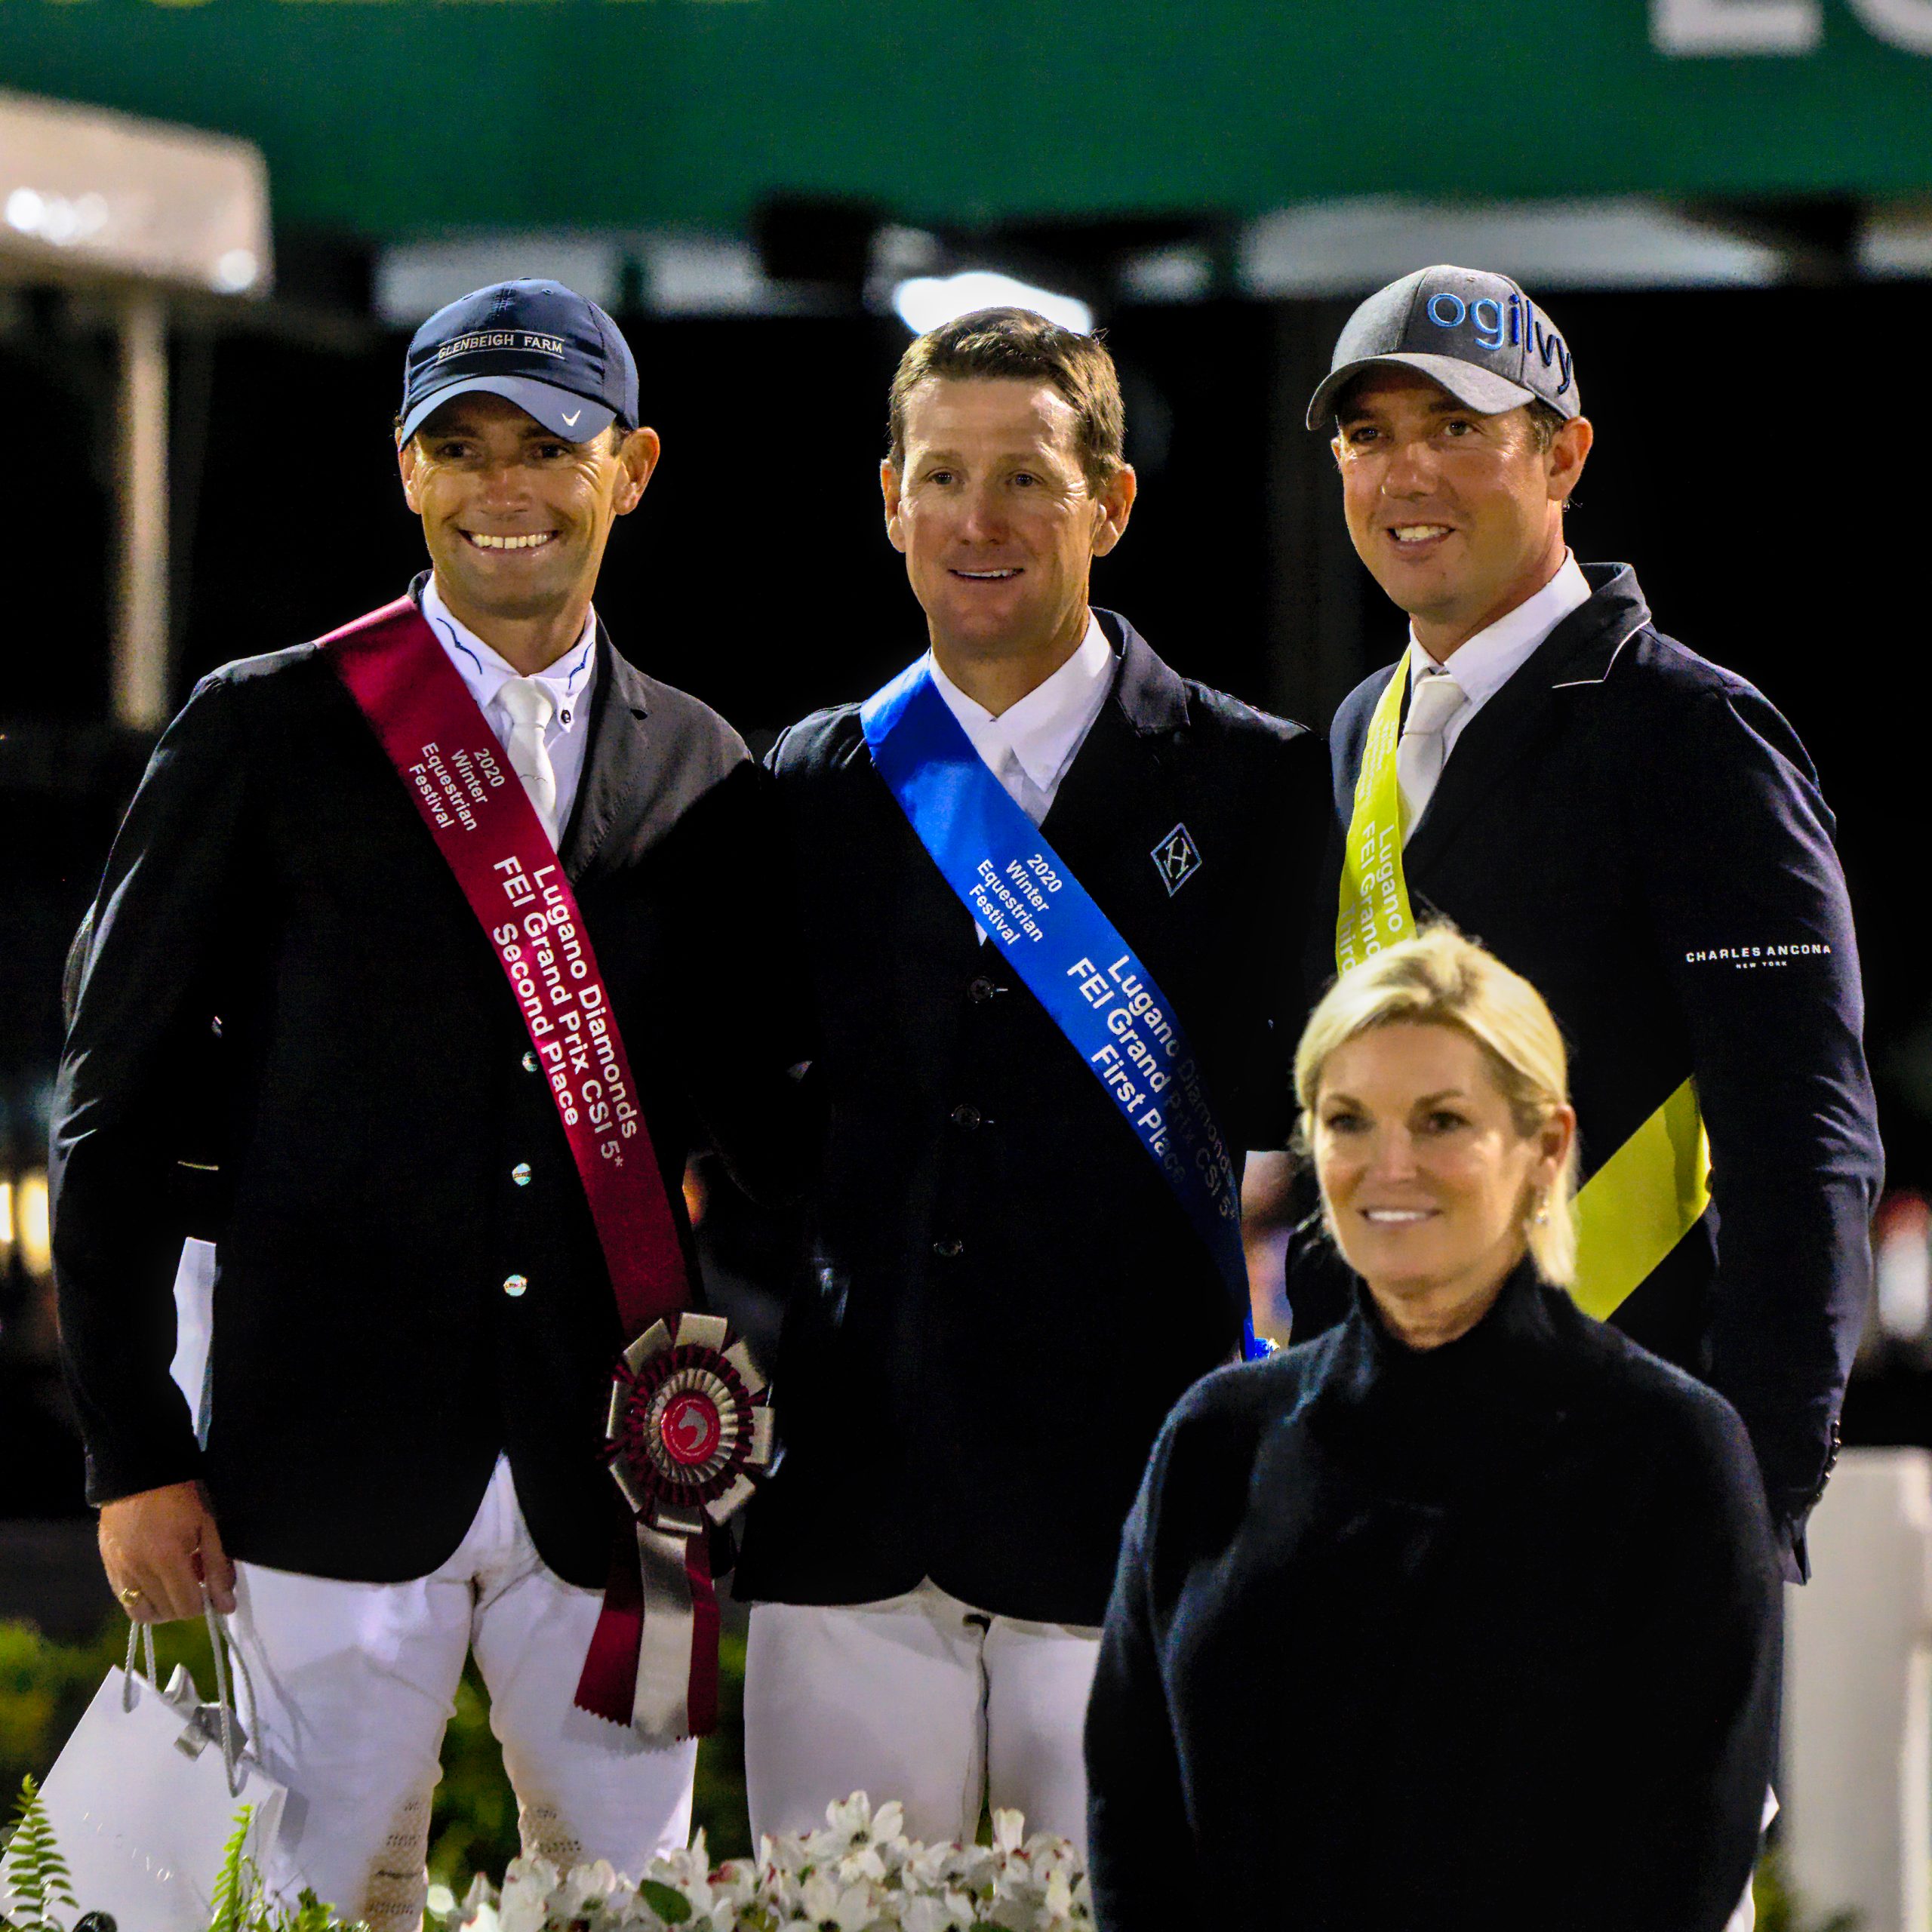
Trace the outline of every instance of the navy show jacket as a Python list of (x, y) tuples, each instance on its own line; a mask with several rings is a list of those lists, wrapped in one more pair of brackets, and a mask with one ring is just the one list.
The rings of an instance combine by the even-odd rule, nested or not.
[[(1097, 1626), (1103, 1613), (1122, 1524), (1163, 1417), (1188, 1385), (1235, 1349), (1241, 1316), (1188, 1217), (1111, 1097), (994, 943), (986, 946), (872, 762), (854, 705), (818, 712), (787, 731), (771, 755), (782, 814), (807, 904), (807, 968), (823, 1042), (815, 1065), (829, 1112), (809, 1279), (787, 1308), (774, 1387), (786, 1460), (750, 1506), (736, 1586), (741, 1597), (823, 1604), (876, 1601), (931, 1580), (983, 1611), (1032, 1620)], [(1293, 1124), (1287, 1064), (1299, 1018), (1300, 956), (1326, 836), (1327, 766), (1318, 738), (1177, 675), (1120, 618), (1098, 614), (1118, 661), (1112, 689), (1060, 785), (1041, 832), (1150, 971), (1189, 1034), (1229, 1149), (1281, 1146)], [(1158, 855), (1183, 826), (1199, 862), (1175, 884)]]
[[(612, 1366), (626, 1340), (568, 1143), (495, 952), (375, 736), (319, 648), (306, 645), (224, 666), (204, 679), (162, 739), (113, 847), (86, 936), (54, 1109), (53, 1241), (64, 1356), (86, 1439), (91, 1500), (202, 1479), (232, 1555), (311, 1575), (390, 1583), (433, 1571), (466, 1534), (499, 1454), (507, 1455), (537, 1551), (568, 1582), (601, 1588), (614, 1531), (629, 1521), (600, 1457)], [(749, 1183), (775, 1197), (797, 1189), (811, 1155), (811, 1098), (787, 1072), (809, 1045), (770, 965), (789, 952), (767, 777), (724, 720), (629, 664), (601, 632), (586, 765), (561, 853), (622, 1029), (680, 1236), (688, 1241), (680, 1181), (688, 1149), (715, 1142)], [(205, 1448), (168, 1371), (176, 1335), (171, 1287), (184, 1234), (213, 1236), (218, 1250)], [(181, 1163), (191, 1154), (219, 1184), (184, 1190)]]
[[(1445, 916), (1539, 987), (1567, 1041), (1585, 1180), (1690, 1075), (1711, 1141), (1712, 1207), (1612, 1318), (1627, 1334), (1714, 1386), (1742, 1415), (1758, 1456), (1773, 1515), (1802, 1568), (1802, 1524), (1835, 1457), (1838, 1414), (1869, 1291), (1869, 1223), (1882, 1177), (1882, 1155), (1863, 1041), (1863, 1004), (1854, 926), (1829, 811), (1807, 752), (1781, 713), (1750, 684), (1659, 632), (1630, 568), (1585, 565), (1592, 592), (1465, 726), (1402, 858), (1416, 915)], [(1291, 1244), (1289, 1289), (1300, 1339), (1346, 1312), (1346, 1272), (1307, 1229)], [(1365, 680), (1337, 712), (1331, 741), (1336, 823), (1347, 826), (1370, 718), (1394, 666)], [(1340, 835), (1331, 848), (1331, 889), (1339, 881)]]

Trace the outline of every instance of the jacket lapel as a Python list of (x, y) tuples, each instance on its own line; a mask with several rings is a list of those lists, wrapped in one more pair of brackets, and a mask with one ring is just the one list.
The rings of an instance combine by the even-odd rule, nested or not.
[(1096, 612), (1121, 659), (1114, 688), (1064, 777), (1041, 829), (1104, 912), (1118, 924), (1126, 906), (1147, 903), (1158, 875), (1153, 847), (1183, 816), (1180, 798), (1160, 755), (1164, 740), (1187, 724), (1189, 713), (1185, 685), (1124, 620), (1110, 611)]
[(1585, 565), (1593, 588), (1589, 600), (1569, 614), (1478, 712), (1457, 739), (1426, 810), (1404, 851), (1404, 868), (1414, 874), (1426, 871), (1469, 814), (1526, 754), (1550, 724), (1556, 692), (1601, 685), (1624, 642), (1651, 619), (1633, 571), (1624, 565)]
[(599, 620), (597, 648), (598, 672), (589, 727), (591, 735), (572, 814), (560, 844), (566, 874), (574, 882), (585, 875), (620, 821), (647, 813), (652, 799), (653, 761), (649, 758), (648, 694), (643, 677), (614, 648)]

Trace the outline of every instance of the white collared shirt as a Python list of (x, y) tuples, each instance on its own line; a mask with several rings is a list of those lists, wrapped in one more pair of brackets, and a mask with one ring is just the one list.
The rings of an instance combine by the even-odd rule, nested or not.
[(1440, 665), (1411, 635), (1411, 684), (1437, 668), (1449, 672), (1467, 701), (1447, 724), (1443, 734), (1445, 761), (1469, 720), (1545, 641), (1561, 620), (1588, 600), (1592, 592), (1572, 552), (1566, 552), (1564, 561), (1548, 585), (1461, 645)]
[[(544, 737), (555, 777), (555, 821), (560, 829), (568, 826), (586, 755), (592, 695), (596, 673), (596, 622), (594, 611), (586, 616), (585, 630), (577, 644), (536, 675), (551, 690), (556, 706)], [(495, 700), (506, 681), (522, 674), (451, 614), (439, 595), (433, 573), (423, 589), (421, 611), (502, 745), (507, 746), (512, 720)]]
[(928, 660), (936, 688), (989, 769), (1037, 826), (1043, 821), (1066, 774), (1111, 690), (1115, 661), (1111, 646), (1091, 611), (1086, 635), (1072, 655), (1046, 680), (996, 717), (958, 689), (929, 652)]

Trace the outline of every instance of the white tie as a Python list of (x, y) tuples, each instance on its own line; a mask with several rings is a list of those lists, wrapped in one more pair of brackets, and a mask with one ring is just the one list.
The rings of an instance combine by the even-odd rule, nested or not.
[(1044, 792), (1032, 782), (1015, 751), (1009, 746), (995, 772), (1003, 787), (1037, 826), (1045, 817), (1051, 803)]
[(1466, 703), (1465, 694), (1451, 675), (1437, 669), (1423, 675), (1413, 691), (1398, 749), (1397, 769), (1403, 808), (1404, 844), (1424, 812), (1439, 779), (1446, 756), (1444, 731)]
[(506, 681), (497, 693), (497, 701), (511, 722), (511, 732), (506, 746), (506, 754), (553, 846), (557, 843), (558, 828), (555, 821), (557, 791), (555, 773), (545, 740), (545, 734), (557, 707), (552, 693), (540, 678), (515, 676)]

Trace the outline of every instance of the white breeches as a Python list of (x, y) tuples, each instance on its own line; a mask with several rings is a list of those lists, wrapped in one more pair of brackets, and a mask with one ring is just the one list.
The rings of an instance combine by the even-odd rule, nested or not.
[(1063, 1834), (1084, 1850), (1086, 1841), (1082, 1729), (1099, 1647), (1097, 1629), (1023, 1621), (978, 1611), (928, 1582), (901, 1597), (853, 1607), (760, 1604), (751, 1610), (745, 1706), (748, 1795), (753, 1838), (823, 1824), (826, 1805), (863, 1789), (875, 1804), (901, 1800), (909, 1836), (934, 1843), (972, 1839), (983, 1805), (1023, 1810), (1028, 1829)]
[(283, 1827), (265, 1875), (272, 1889), (290, 1898), (303, 1884), (377, 1932), (414, 1932), (425, 1905), (424, 1855), (441, 1743), (467, 1654), (473, 1649), (491, 1699), (491, 1721), (518, 1802), (523, 1849), (565, 1866), (601, 1857), (634, 1876), (659, 1850), (682, 1847), (688, 1838), (696, 1744), (650, 1746), (624, 1729), (574, 1708), (573, 1697), (601, 1601), (599, 1593), (568, 1585), (545, 1566), (530, 1539), (506, 1462), (500, 1459), (472, 1527), (453, 1556), (431, 1576), (396, 1585), (340, 1581), (241, 1563), (232, 1629), (254, 1708), (243, 1716), (263, 1763), (291, 1792)]

